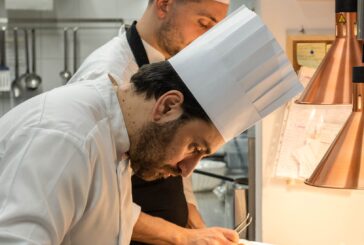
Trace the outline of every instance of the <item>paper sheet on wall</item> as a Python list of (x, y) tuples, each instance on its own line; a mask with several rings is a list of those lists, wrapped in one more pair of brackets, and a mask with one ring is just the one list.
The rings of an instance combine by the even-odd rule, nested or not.
[[(291, 102), (285, 111), (284, 122), (280, 136), (278, 149), (275, 164), (275, 176), (298, 179), (307, 179), (313, 171), (344, 124), (350, 114), (352, 109), (352, 105), (330, 106), (317, 106), (294, 104), (295, 97)], [(300, 80), (304, 86), (308, 83), (315, 70), (314, 68), (302, 67), (299, 73)]]
[(326, 54), (326, 43), (297, 43), (297, 62), (300, 66), (311, 67), (315, 68), (319, 65)]

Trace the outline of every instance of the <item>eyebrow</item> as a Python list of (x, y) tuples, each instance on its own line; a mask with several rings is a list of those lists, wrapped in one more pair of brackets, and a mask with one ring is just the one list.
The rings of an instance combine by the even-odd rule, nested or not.
[(197, 14), (211, 19), (213, 22), (218, 23), (217, 19), (210, 14), (206, 12), (202, 11)]

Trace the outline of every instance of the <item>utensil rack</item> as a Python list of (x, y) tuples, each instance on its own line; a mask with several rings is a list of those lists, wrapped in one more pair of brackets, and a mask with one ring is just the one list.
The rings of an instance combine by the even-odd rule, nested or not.
[[(76, 30), (93, 35), (99, 31), (105, 30), (107, 33), (114, 32), (117, 36), (117, 31), (124, 23), (124, 19), (120, 18), (42, 18), (0, 18), (0, 30), (6, 30), (6, 44), (7, 64), (10, 68), (12, 80), (14, 77), (15, 70), (14, 59), (14, 30), (16, 29), (21, 32), (19, 39), (18, 37), (20, 49), (19, 60), (21, 72), (23, 72), (25, 67), (25, 57), (23, 54), (24, 38), (23, 31), (29, 31), (33, 29), (36, 31), (36, 35), (39, 36), (47, 35), (51, 33), (58, 35), (59, 39), (63, 38), (62, 34), (65, 29), (67, 29), (71, 32)], [(9, 97), (10, 93), (4, 93), (6, 92), (0, 94), (0, 116), (18, 103), (14, 103), (13, 97)], [(70, 58), (70, 64), (77, 68), (77, 67), (81, 62), (80, 48), (78, 52), (70, 49), (69, 52), (73, 52), (72, 56), (68, 57), (75, 57), (77, 52), (78, 59), (74, 59)], [(61, 85), (61, 81), (58, 81), (59, 74), (56, 72), (52, 81), (51, 86), (56, 86)], [(46, 75), (40, 71), (41, 78)], [(50, 79), (44, 80), (44, 86)], [(60, 59), (62, 59), (62, 51), (60, 51)], [(77, 46), (79, 46), (80, 41), (77, 41)], [(69, 39), (73, 41), (74, 36)], [(59, 67), (59, 71), (63, 68)], [(108, 41), (106, 38), (104, 42)], [(73, 67), (72, 71), (76, 69)], [(73, 43), (74, 48), (75, 43)]]
[[(118, 28), (124, 23), (124, 19), (120, 18), (102, 18), (98, 19), (90, 18), (15, 18), (11, 19), (8, 19), (7, 22), (3, 21), (0, 25), (1, 28), (11, 29), (16, 27), (19, 28), (31, 28), (43, 30), (52, 29), (63, 29), (66, 27), (70, 28), (74, 27), (78, 27), (80, 29), (107, 29)], [(105, 26), (106, 23), (109, 26)]]
[(71, 29), (77, 28), (77, 30), (116, 30), (120, 28), (120, 26), (124, 24), (124, 19), (120, 18), (60, 18), (14, 18), (6, 19), (2, 18), (0, 22), (0, 30), (5, 30), (7, 34), (6, 42), (12, 45), (13, 40), (12, 33), (14, 29), (23, 29), (27, 30), (34, 29), (37, 31), (61, 31), (66, 28)]

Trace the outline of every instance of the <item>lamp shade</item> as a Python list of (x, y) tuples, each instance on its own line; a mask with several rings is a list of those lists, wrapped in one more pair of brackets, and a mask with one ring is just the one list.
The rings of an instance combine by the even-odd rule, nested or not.
[(309, 179), (307, 179), (305, 183), (312, 186), (333, 188), (354, 189), (364, 189), (364, 117), (363, 113), (364, 101), (364, 67), (354, 67), (353, 72), (353, 110), (347, 121), (342, 129)]
[(360, 42), (356, 39), (357, 5), (357, 0), (336, 0), (336, 37), (334, 42), (307, 86), (302, 94), (296, 103), (303, 104), (323, 105), (336, 104), (352, 104), (352, 67), (363, 65), (361, 53), (362, 54)]

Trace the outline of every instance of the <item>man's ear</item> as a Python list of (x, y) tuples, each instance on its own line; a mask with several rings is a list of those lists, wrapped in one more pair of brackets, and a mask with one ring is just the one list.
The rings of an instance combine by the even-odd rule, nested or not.
[(163, 123), (175, 120), (179, 118), (183, 113), (182, 105), (184, 100), (184, 96), (183, 95), (180, 91), (174, 90), (170, 90), (161, 96), (157, 99), (152, 112), (152, 120), (155, 122), (159, 123)]
[(164, 19), (168, 14), (171, 10), (175, 0), (155, 0), (155, 6), (157, 13), (158, 18), (160, 19)]

